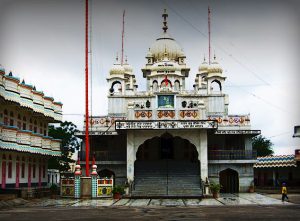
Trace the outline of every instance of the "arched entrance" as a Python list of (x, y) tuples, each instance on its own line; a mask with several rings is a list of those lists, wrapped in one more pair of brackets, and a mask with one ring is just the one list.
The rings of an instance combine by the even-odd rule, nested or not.
[(154, 137), (144, 142), (139, 148), (136, 155), (134, 174), (135, 179), (134, 186), (133, 195), (146, 196), (190, 196), (201, 195), (200, 180), (200, 166), (198, 158), (198, 153), (195, 146), (187, 140), (180, 137), (173, 137), (170, 133), (166, 133), (159, 137)]
[(228, 168), (228, 169), (221, 171), (219, 175), (219, 181), (222, 186), (221, 192), (224, 193), (238, 193), (239, 191), (239, 181), (238, 172), (234, 170)]

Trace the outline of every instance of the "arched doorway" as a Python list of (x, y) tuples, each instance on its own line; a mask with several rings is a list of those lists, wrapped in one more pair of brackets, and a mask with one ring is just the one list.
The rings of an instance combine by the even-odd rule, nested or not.
[(224, 193), (238, 193), (239, 191), (239, 179), (238, 172), (229, 168), (228, 169), (221, 171), (219, 175), (219, 181), (222, 186), (221, 192)]
[(114, 172), (108, 169), (104, 169), (100, 170), (97, 172), (100, 178), (109, 178), (113, 177), (114, 179), (115, 175)]
[(134, 183), (135, 188), (133, 191), (133, 195), (154, 196), (189, 196), (201, 195), (200, 180), (200, 164), (198, 158), (198, 153), (195, 146), (187, 140), (176, 136), (175, 137), (168, 133), (164, 133), (161, 137), (154, 137), (145, 141), (139, 148), (136, 155), (134, 174), (135, 179)]

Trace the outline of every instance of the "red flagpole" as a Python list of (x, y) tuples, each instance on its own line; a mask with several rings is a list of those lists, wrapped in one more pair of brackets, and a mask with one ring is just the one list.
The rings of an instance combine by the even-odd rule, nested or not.
[(211, 26), (210, 28), (211, 24), (211, 11), (209, 5), (208, 7), (208, 33), (209, 37), (208, 35), (209, 45), (209, 64), (211, 64)]
[(86, 161), (86, 176), (88, 177), (90, 176), (89, 165), (89, 118), (88, 99), (88, 46), (89, 48), (88, 39), (88, 13), (89, 13), (88, 9), (88, 5), (89, 1), (87, 0), (85, 2), (85, 133)]

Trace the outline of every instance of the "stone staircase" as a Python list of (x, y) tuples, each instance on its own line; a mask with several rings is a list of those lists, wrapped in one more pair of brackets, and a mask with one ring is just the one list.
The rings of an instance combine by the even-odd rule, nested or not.
[(200, 185), (199, 163), (192, 163), (188, 161), (162, 160), (158, 161), (137, 161), (135, 165), (135, 185), (134, 189), (132, 193), (133, 196), (143, 196), (147, 197), (158, 196), (170, 196), (174, 197), (187, 196), (202, 196)]

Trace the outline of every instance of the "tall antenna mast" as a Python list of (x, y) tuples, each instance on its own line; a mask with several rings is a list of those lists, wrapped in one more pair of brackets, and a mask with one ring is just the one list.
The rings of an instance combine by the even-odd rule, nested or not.
[(209, 59), (209, 66), (211, 63), (211, 29), (210, 24), (211, 26), (211, 20), (210, 16), (211, 12), (209, 5), (208, 7), (208, 36), (209, 46), (208, 51), (209, 57), (208, 61)]
[(88, 97), (89, 99), (88, 90), (88, 75), (89, 55), (88, 57), (89, 51), (89, 41), (88, 37), (89, 27), (89, 18), (88, 20), (89, 12), (89, 0), (86, 0), (85, 3), (85, 138), (86, 158), (86, 175), (88, 178), (90, 174), (89, 167), (89, 116)]
[(121, 59), (121, 65), (123, 65), (124, 57), (124, 39), (125, 25), (125, 9), (123, 12), (123, 16), (122, 31), (122, 44)]

